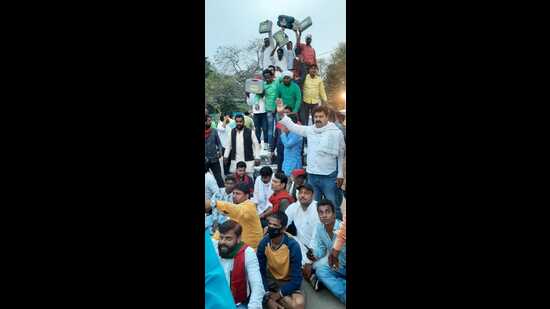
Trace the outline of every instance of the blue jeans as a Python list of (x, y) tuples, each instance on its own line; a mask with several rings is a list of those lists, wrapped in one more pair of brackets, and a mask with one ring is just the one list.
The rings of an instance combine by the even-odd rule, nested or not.
[(340, 268), (337, 272), (332, 270), (328, 264), (324, 264), (316, 269), (316, 275), (319, 280), (330, 290), (332, 294), (336, 296), (342, 303), (346, 304), (346, 282), (345, 269)]
[(273, 112), (268, 112), (270, 111), (266, 112), (267, 124), (267, 132), (268, 144), (271, 146), (275, 128), (276, 117), (275, 119), (275, 113)]
[(308, 174), (308, 181), (313, 187), (315, 191), (314, 194), (314, 199), (318, 202), (324, 197), (332, 202), (335, 208), (336, 212), (336, 217), (342, 221), (342, 215), (340, 207), (340, 204), (338, 204), (337, 189), (336, 181), (337, 171), (335, 171), (328, 175), (324, 175)]
[(267, 113), (258, 113), (260, 114), (255, 114), (254, 113), (253, 118), (255, 129), (255, 131), (258, 142), (261, 142), (261, 133), (263, 129), (264, 137), (264, 143), (268, 143), (269, 142), (268, 133), (268, 128)]

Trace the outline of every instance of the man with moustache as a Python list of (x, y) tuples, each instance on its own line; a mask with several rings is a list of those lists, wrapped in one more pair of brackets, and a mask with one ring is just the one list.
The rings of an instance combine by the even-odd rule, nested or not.
[(253, 249), (244, 243), (241, 239), (242, 228), (239, 224), (232, 220), (228, 220), (219, 226), (220, 237), (218, 241), (213, 241), (215, 247), (216, 247), (219, 258), (236, 305), (237, 309), (262, 309), (262, 301), (265, 293), (259, 267), (257, 256)]
[(288, 225), (294, 223), (296, 230), (296, 239), (300, 246), (301, 252), (303, 257), (302, 261), (302, 265), (305, 279), (309, 279), (313, 269), (318, 266), (312, 264), (315, 262), (309, 259), (306, 254), (312, 241), (314, 232), (317, 225), (321, 223), (317, 210), (317, 202), (313, 200), (314, 189), (310, 184), (306, 183), (298, 187), (298, 201), (288, 206), (285, 212), (288, 218)]
[(235, 305), (222, 268), (211, 240), (207, 232), (205, 232), (205, 305), (205, 309), (220, 309), (218, 308), (234, 309)]
[(224, 163), (231, 162), (229, 171), (235, 174), (237, 167), (237, 163), (242, 161), (246, 163), (246, 173), (252, 178), (254, 170), (254, 165), (260, 165), (260, 145), (255, 135), (252, 130), (245, 127), (244, 122), (244, 116), (240, 114), (235, 117), (236, 127), (230, 131), (230, 140), (224, 154)]
[(291, 71), (284, 71), (282, 77), (283, 75), (282, 82), (278, 86), (277, 97), (281, 99), (284, 105), (291, 108), (293, 113), (297, 113), (300, 111), (302, 100), (302, 94), (300, 88), (296, 83), (292, 82), (293, 74)]
[[(238, 223), (242, 226), (242, 239), (246, 244), (254, 249), (256, 249), (263, 236), (263, 231), (257, 211), (256, 206), (253, 202), (249, 200), (249, 187), (243, 183), (238, 183), (233, 191), (233, 203), (228, 202), (205, 199), (205, 212), (209, 212), (210, 210), (215, 208), (218, 211), (226, 215), (232, 220)], [(213, 239), (219, 240), (220, 235), (219, 230), (214, 233)]]
[(337, 232), (341, 227), (343, 222), (337, 219), (335, 215), (335, 208), (331, 201), (327, 200), (322, 200), (317, 205), (317, 210), (321, 223), (315, 227), (315, 233), (311, 243), (311, 247), (306, 254), (309, 260), (319, 263), (315, 270), (315, 274), (312, 275), (310, 280), (315, 290), (319, 289), (318, 281), (322, 282), (342, 303), (346, 304), (346, 252), (345, 243), (340, 249), (336, 257), (338, 262), (334, 265), (326, 261), (327, 257), (331, 257), (332, 252), (331, 250), (337, 241)]
[(297, 125), (284, 113), (284, 105), (278, 101), (277, 104), (277, 112), (282, 118), (280, 124), (286, 126), (289, 131), (307, 138), (308, 142), (307, 155), (307, 167), (308, 181), (314, 188), (314, 198), (317, 202), (323, 198), (331, 200), (336, 207), (336, 214), (338, 219), (342, 218), (339, 205), (336, 204), (337, 200), (337, 188), (341, 187), (343, 183), (343, 165), (345, 153), (345, 143), (343, 135), (339, 128), (333, 123), (328, 121), (329, 109), (325, 106), (318, 106), (313, 111), (314, 125), (309, 126)]
[(301, 79), (303, 84), (303, 82), (307, 73), (308, 75), (310, 66), (317, 65), (316, 54), (315, 49), (311, 46), (312, 40), (312, 35), (307, 33), (306, 38), (306, 44), (300, 42), (302, 33), (298, 30), (295, 31), (297, 39), (297, 45), (300, 49), (300, 54), (302, 61), (304, 65), (304, 69), (301, 72)]

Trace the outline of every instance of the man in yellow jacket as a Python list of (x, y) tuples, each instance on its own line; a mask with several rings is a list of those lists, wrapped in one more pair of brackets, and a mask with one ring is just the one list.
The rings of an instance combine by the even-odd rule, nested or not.
[(313, 116), (311, 111), (321, 103), (327, 103), (327, 98), (323, 82), (321, 78), (317, 74), (317, 66), (314, 64), (310, 66), (309, 71), (305, 78), (303, 86), (303, 103), (300, 110), (300, 120), (303, 125), (309, 125), (308, 123), (309, 115)]
[[(233, 198), (234, 204), (222, 201), (215, 201), (205, 200), (205, 208), (207, 212), (212, 207), (216, 207), (218, 211), (222, 212), (242, 226), (242, 234), (241, 238), (243, 242), (255, 250), (263, 237), (263, 230), (261, 226), (260, 219), (256, 209), (256, 205), (251, 201), (249, 199), (249, 188), (247, 184), (243, 183), (239, 183), (233, 190)], [(217, 230), (213, 236), (214, 240), (219, 240), (219, 233)]]

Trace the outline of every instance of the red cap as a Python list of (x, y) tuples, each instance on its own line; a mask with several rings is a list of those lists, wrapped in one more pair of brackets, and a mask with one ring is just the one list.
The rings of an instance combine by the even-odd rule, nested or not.
[(301, 175), (305, 175), (305, 170), (303, 169), (297, 169), (293, 170), (291, 174), (292, 174), (292, 176), (296, 177)]

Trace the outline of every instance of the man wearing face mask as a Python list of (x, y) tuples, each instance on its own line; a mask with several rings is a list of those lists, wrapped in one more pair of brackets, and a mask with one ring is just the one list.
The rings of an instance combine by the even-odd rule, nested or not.
[(215, 247), (216, 247), (219, 258), (234, 299), (237, 309), (262, 309), (262, 301), (265, 293), (259, 269), (259, 264), (256, 254), (253, 249), (245, 244), (241, 239), (242, 226), (230, 219), (219, 226), (220, 236), (219, 241), (213, 241)]
[[(214, 208), (218, 211), (228, 216), (232, 220), (238, 223), (242, 226), (242, 239), (246, 244), (254, 249), (256, 249), (263, 236), (263, 231), (257, 211), (256, 206), (253, 202), (249, 200), (249, 187), (243, 183), (238, 183), (233, 191), (233, 203), (228, 202), (205, 199), (205, 211), (207, 212)], [(216, 231), (212, 239), (218, 240), (220, 236), (219, 231)]]
[(341, 187), (343, 183), (343, 165), (345, 153), (345, 143), (343, 135), (339, 128), (333, 123), (328, 121), (329, 112), (328, 108), (324, 106), (316, 107), (313, 111), (314, 125), (309, 126), (297, 125), (288, 117), (284, 113), (284, 107), (281, 102), (277, 102), (277, 111), (282, 118), (279, 123), (288, 128), (289, 131), (307, 138), (308, 142), (307, 155), (307, 165), (308, 181), (314, 188), (315, 192), (314, 199), (318, 201), (323, 197), (332, 201), (336, 208), (337, 219), (342, 219), (342, 215), (340, 209), (340, 205), (336, 204), (337, 200), (337, 188)]
[(263, 238), (258, 247), (257, 254), (263, 283), (266, 293), (264, 297), (264, 303), (269, 308), (284, 308), (301, 309), (305, 308), (305, 298), (303, 293), (300, 289), (302, 280), (301, 263), (302, 257), (299, 244), (287, 234), (285, 233), (288, 222), (288, 218), (284, 212), (277, 212), (268, 217), (268, 234)]

